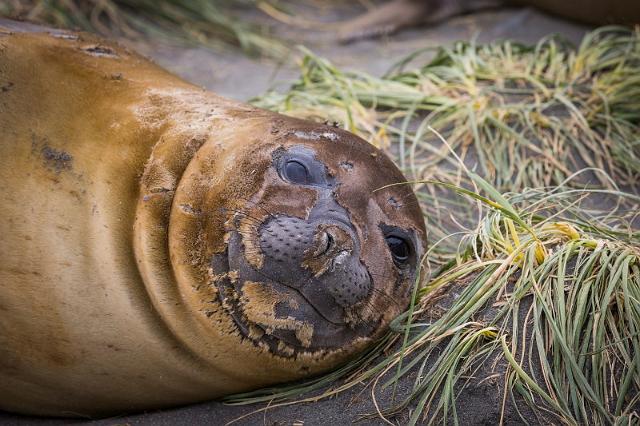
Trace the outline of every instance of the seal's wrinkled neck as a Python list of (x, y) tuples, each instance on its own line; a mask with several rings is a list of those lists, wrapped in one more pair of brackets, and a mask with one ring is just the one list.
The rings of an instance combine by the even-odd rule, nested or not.
[[(239, 374), (253, 376), (267, 373), (258, 370), (266, 359), (287, 358), (290, 354), (276, 351), (264, 342), (247, 340), (246, 336), (256, 330), (243, 330), (234, 319), (220, 294), (221, 288), (213, 284), (222, 280), (232, 281), (237, 278), (236, 271), (214, 266), (211, 260), (217, 256), (224, 256), (229, 242), (228, 220), (235, 210), (241, 209), (262, 184), (262, 177), (272, 165), (271, 152), (276, 148), (278, 135), (273, 123), (281, 120), (278, 115), (245, 107), (238, 109), (234, 102), (221, 103), (197, 92), (160, 93), (154, 90), (146, 104), (135, 111), (147, 125), (165, 129), (152, 151), (140, 181), (140, 189), (134, 229), (134, 248), (139, 270), (154, 307), (162, 321), (181, 344), (206, 362), (220, 362), (220, 357), (255, 359), (255, 370), (251, 367)], [(282, 364), (282, 376), (307, 374), (309, 368), (319, 369), (350, 352), (338, 347), (334, 354), (309, 352), (298, 356), (299, 361), (294, 371)], [(246, 307), (274, 292), (275, 286), (268, 289), (248, 283), (246, 289), (251, 301)], [(302, 342), (311, 337), (311, 330), (302, 324), (293, 331)], [(362, 343), (352, 342), (351, 351), (361, 347), (369, 340), (363, 338)], [(273, 370), (280, 371), (276, 361)]]
[(196, 90), (175, 89), (162, 91), (153, 89), (148, 92), (144, 102), (131, 107), (143, 126), (151, 126), (160, 129), (160, 136), (153, 147), (140, 179), (140, 189), (134, 227), (134, 249), (139, 271), (153, 305), (162, 321), (184, 346), (206, 359), (219, 351), (211, 347), (218, 336), (209, 324), (202, 320), (202, 316), (216, 310), (194, 296), (194, 290), (209, 283), (209, 264), (204, 258), (224, 248), (224, 218), (216, 214), (216, 201), (225, 183), (225, 171), (233, 161), (235, 150), (242, 150), (242, 133), (238, 128), (250, 129), (255, 119), (247, 116), (251, 108), (236, 109), (234, 102), (221, 102), (217, 96), (205, 94)]

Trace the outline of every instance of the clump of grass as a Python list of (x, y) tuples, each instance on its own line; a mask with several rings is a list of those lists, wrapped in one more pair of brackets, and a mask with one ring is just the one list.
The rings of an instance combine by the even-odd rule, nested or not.
[[(327, 376), (290, 386), (237, 395), (226, 400), (238, 404), (270, 401), (270, 407), (327, 397), (368, 381), (374, 395), (393, 395), (386, 403), (375, 400), (376, 414), (384, 418), (408, 411), (410, 424), (458, 422), (458, 396), (486, 373), (502, 379), (502, 420), (511, 406), (525, 420), (572, 424), (636, 424), (640, 418), (640, 232), (640, 109), (635, 99), (640, 89), (640, 32), (606, 27), (588, 34), (576, 49), (552, 37), (530, 47), (508, 42), (479, 45), (464, 43), (437, 50), (432, 60), (412, 71), (403, 71), (410, 61), (414, 66), (420, 55), (413, 55), (380, 79), (358, 71), (344, 72), (306, 50), (300, 79), (285, 93), (271, 92), (253, 101), (256, 105), (298, 117), (335, 121), (386, 151), (413, 181), (427, 219), (431, 245), (424, 262), (426, 282), (416, 284), (410, 308), (391, 324), (391, 333), (375, 348)], [(415, 377), (409, 390), (400, 392), (400, 378)], [(326, 391), (326, 386), (341, 378), (339, 382)]]
[[(525, 188), (559, 185), (575, 172), (585, 168), (603, 170), (607, 173), (584, 173), (572, 184), (615, 190), (620, 186), (636, 193), (640, 190), (640, 111), (637, 100), (640, 89), (640, 31), (610, 27), (597, 30), (585, 36), (576, 49), (556, 38), (546, 38), (533, 47), (507, 41), (481, 45), (465, 42), (429, 51), (434, 57), (411, 71), (403, 71), (409, 65), (416, 66), (425, 51), (414, 53), (382, 78), (355, 71), (341, 71), (324, 59), (305, 51), (299, 80), (283, 93), (273, 91), (253, 100), (254, 105), (302, 118), (334, 121), (388, 152), (412, 181), (443, 182), (471, 188), (469, 178), (429, 127), (442, 134), (468, 167), (483, 177), (500, 191), (519, 191)], [(466, 206), (446, 195), (440, 186), (427, 183), (418, 187), (433, 239), (438, 240), (475, 223)]]
[[(478, 363), (496, 351), (506, 364), (504, 396), (517, 394), (538, 413), (545, 411), (553, 423), (582, 424), (627, 423), (639, 418), (640, 396), (640, 232), (616, 220), (586, 214), (570, 191), (528, 191), (489, 203), (491, 209), (474, 232), (465, 236), (466, 253), (457, 264), (420, 289), (422, 310), (431, 308), (430, 299), (440, 287), (466, 283), (459, 296), (442, 315), (431, 324), (411, 329), (413, 336), (400, 356), (389, 362), (389, 366), (400, 365), (406, 355), (415, 351), (422, 351), (398, 372), (392, 381), (406, 372), (408, 368), (426, 362), (444, 336), (448, 338), (445, 348), (422, 379), (417, 380), (410, 395), (389, 413), (406, 406), (415, 398), (419, 402), (410, 422), (417, 423), (422, 412), (451, 416), (456, 420), (455, 397), (466, 384), (455, 386), (462, 376), (472, 375)], [(619, 193), (637, 206), (638, 196)], [(594, 195), (583, 191), (582, 196)]]
[[(531, 47), (505, 43), (483, 46), (461, 43), (450, 49), (441, 49), (429, 63), (410, 73), (398, 69), (379, 79), (357, 72), (344, 73), (307, 51), (300, 81), (286, 94), (271, 93), (254, 101), (257, 105), (300, 117), (337, 121), (387, 151), (416, 182), (428, 222), (440, 225), (426, 263), (428, 283), (417, 283), (410, 309), (392, 324), (392, 332), (368, 352), (328, 375), (307, 382), (229, 397), (226, 401), (241, 404), (270, 401), (270, 407), (327, 397), (371, 379), (375, 388), (396, 394), (387, 405), (376, 403), (379, 416), (388, 417), (411, 408), (410, 424), (451, 420), (458, 424), (456, 399), (484, 363), (500, 366), (504, 407), (529, 405), (542, 420), (557, 423), (621, 424), (638, 421), (640, 400), (640, 235), (637, 231), (640, 114), (634, 99), (640, 85), (640, 34), (626, 30), (606, 29), (589, 34), (577, 50), (551, 38)], [(478, 224), (449, 246), (449, 224), (469, 223), (469, 206), (478, 204)], [(418, 371), (409, 392), (395, 392), (396, 383), (412, 371)], [(458, 296), (446, 301), (445, 309), (435, 309), (445, 289)], [(454, 191), (469, 198), (443, 199), (443, 190)], [(304, 392), (321, 392), (299, 400)], [(333, 389), (323, 389), (339, 380), (343, 381)]]
[(289, 51), (282, 42), (270, 36), (265, 28), (244, 22), (234, 17), (234, 10), (243, 7), (255, 8), (255, 2), (250, 0), (161, 0), (155, 1), (143, 0), (8, 0), (0, 3), (0, 15), (53, 25), (58, 27), (96, 32), (104, 36), (122, 36), (135, 39), (142, 36), (174, 42), (237, 46), (252, 54), (259, 54), (274, 57), (283, 57)]

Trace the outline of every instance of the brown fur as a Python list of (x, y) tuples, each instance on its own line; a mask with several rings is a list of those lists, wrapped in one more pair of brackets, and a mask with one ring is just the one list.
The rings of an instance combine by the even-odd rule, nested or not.
[[(305, 217), (315, 196), (301, 187), (294, 195), (273, 175), (271, 153), (278, 147), (297, 145), (322, 146), (313, 141), (328, 134), (340, 141), (339, 149), (320, 150), (317, 157), (329, 165), (350, 161), (355, 167), (331, 169), (330, 173), (345, 182), (338, 190), (338, 199), (363, 228), (357, 230), (364, 246), (363, 261), (378, 277), (388, 277), (394, 268), (389, 256), (374, 261), (387, 247), (376, 229), (382, 221), (391, 221), (425, 239), (423, 219), (410, 188), (403, 186), (372, 192), (385, 184), (403, 181), (403, 177), (380, 152), (340, 130), (292, 119), (221, 98), (187, 83), (124, 48), (84, 34), (64, 33), (23, 33), (0, 29), (0, 87), (0, 98), (0, 408), (27, 413), (54, 415), (101, 415), (190, 403), (322, 372), (349, 358), (375, 339), (408, 299), (407, 284), (397, 290), (389, 280), (374, 278), (376, 289), (399, 302), (390, 307), (386, 298), (375, 292), (356, 318), (381, 316), (380, 327), (338, 349), (294, 352), (281, 342), (281, 356), (258, 344), (261, 331), (251, 325), (250, 338), (244, 337), (218, 297), (217, 281), (238, 282), (237, 271), (213, 271), (210, 258), (225, 251), (229, 227), (240, 210), (240, 221), (274, 212)], [(313, 329), (299, 323), (289, 324), (303, 343), (312, 337)], [(274, 311), (253, 292), (243, 305)], [(391, 198), (407, 204), (399, 210)], [(248, 221), (244, 233), (253, 238)]]

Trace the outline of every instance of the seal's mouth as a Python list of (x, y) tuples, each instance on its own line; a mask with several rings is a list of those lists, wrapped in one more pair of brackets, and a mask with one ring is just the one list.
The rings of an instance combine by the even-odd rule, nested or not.
[(332, 323), (320, 315), (318, 311), (295, 290), (276, 282), (243, 282), (240, 291), (235, 293), (237, 297), (226, 298), (224, 303), (242, 335), (259, 346), (266, 346), (270, 352), (285, 357), (294, 356), (300, 352), (315, 352), (336, 349), (358, 338), (369, 337), (379, 323), (363, 324), (355, 329), (339, 324)]
[[(267, 346), (271, 352), (284, 356), (292, 356), (301, 351), (310, 352), (335, 349), (357, 338), (369, 337), (380, 325), (380, 320), (358, 321), (358, 306), (340, 306), (327, 289), (325, 284), (308, 269), (302, 266), (305, 258), (335, 258), (325, 272), (329, 276), (335, 274), (340, 262), (340, 250), (337, 256), (333, 255), (335, 243), (327, 244), (322, 252), (292, 257), (300, 263), (297, 272), (291, 262), (280, 269), (276, 266), (278, 256), (285, 256), (280, 249), (271, 247), (271, 251), (265, 253), (263, 268), (257, 269), (248, 263), (243, 252), (244, 246), (240, 232), (232, 232), (229, 239), (227, 252), (214, 257), (214, 269), (219, 271), (223, 263), (228, 273), (215, 281), (221, 302), (233, 319), (242, 335), (260, 346)], [(283, 270), (287, 270), (289, 277), (283, 277)], [(262, 231), (267, 234), (268, 221)], [(319, 244), (326, 243), (320, 239)], [(299, 246), (292, 249), (299, 250)]]

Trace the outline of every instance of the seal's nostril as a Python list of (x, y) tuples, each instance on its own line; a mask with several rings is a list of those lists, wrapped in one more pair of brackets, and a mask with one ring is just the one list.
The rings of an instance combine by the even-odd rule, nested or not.
[(334, 240), (333, 236), (329, 233), (326, 233), (327, 237), (327, 241), (326, 250), (328, 251), (334, 244)]
[(320, 236), (320, 243), (318, 246), (317, 255), (318, 257), (323, 255), (330, 251), (330, 250), (334, 244), (334, 240), (331, 234), (325, 231), (323, 231)]

